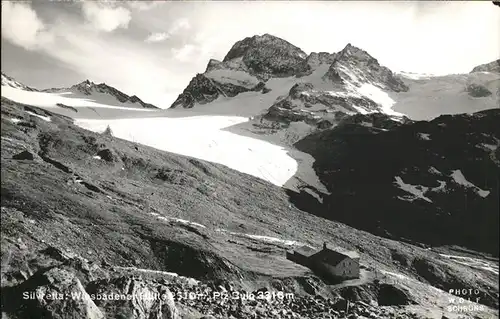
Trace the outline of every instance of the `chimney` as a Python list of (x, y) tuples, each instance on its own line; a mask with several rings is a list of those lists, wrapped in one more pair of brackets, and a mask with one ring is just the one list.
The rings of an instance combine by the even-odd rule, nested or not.
[(323, 244), (323, 250), (326, 250), (327, 248), (327, 244), (325, 241)]

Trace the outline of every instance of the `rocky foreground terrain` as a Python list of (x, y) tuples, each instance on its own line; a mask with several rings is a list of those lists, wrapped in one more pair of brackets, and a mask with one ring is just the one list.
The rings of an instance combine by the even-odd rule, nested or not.
[[(498, 318), (498, 260), (472, 251), (466, 253), (444, 247), (432, 249), (373, 235), (338, 222), (311, 214), (285, 190), (259, 179), (216, 164), (157, 150), (113, 137), (111, 129), (101, 134), (77, 128), (71, 119), (36, 107), (20, 104), (2, 97), (1, 156), (1, 202), (2, 317), (7, 318), (443, 318)], [(286, 259), (285, 251), (301, 245), (320, 247), (324, 241), (360, 252), (362, 279), (333, 285), (325, 282), (305, 268)], [(369, 133), (378, 129), (379, 124), (365, 126), (363, 118), (357, 129), (376, 140), (378, 135)], [(464, 168), (464, 174), (477, 186), (469, 192), (494, 191), (472, 178)], [(329, 161), (318, 159), (318, 167), (325, 167), (324, 176), (327, 181)], [(413, 175), (400, 173), (404, 183), (415, 184), (420, 181), (407, 180)], [(347, 127), (360, 119), (353, 117), (345, 119)], [(420, 196), (434, 200), (433, 196), (420, 189)], [(401, 191), (401, 201), (410, 200), (407, 193)], [(474, 121), (490, 113), (473, 115)], [(431, 129), (434, 124), (414, 123)], [(433, 137), (434, 131), (421, 131)], [(436, 163), (435, 170), (445, 170)], [(378, 155), (374, 150), (367, 157)]]

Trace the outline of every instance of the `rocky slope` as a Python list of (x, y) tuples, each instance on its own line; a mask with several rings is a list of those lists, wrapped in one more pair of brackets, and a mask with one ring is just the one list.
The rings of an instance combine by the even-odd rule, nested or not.
[[(71, 119), (33, 106), (19, 104), (2, 98), (1, 209), (2, 315), (11, 318), (205, 318), (333, 318), (341, 316), (377, 318), (440, 318), (443, 314), (451, 318), (495, 318), (498, 307), (498, 273), (452, 260), (438, 252), (375, 236), (332, 221), (308, 214), (291, 205), (285, 191), (266, 182), (219, 165), (165, 152), (115, 138), (110, 134), (93, 133), (74, 126)], [(340, 286), (326, 283), (305, 268), (286, 260), (285, 250), (305, 244), (318, 248), (323, 241), (361, 252), (363, 280)], [(474, 288), (480, 292), (480, 299), (464, 303), (465, 311), (454, 307), (449, 289)], [(255, 300), (244, 298), (221, 298), (228, 294), (266, 296)], [(499, 267), (497, 262), (474, 256), (492, 267)], [(347, 310), (346, 300), (353, 302)]]
[(471, 72), (471, 73), (476, 72), (491, 72), (500, 73), (500, 59), (484, 64), (475, 67)]
[(500, 173), (500, 109), (479, 112), (471, 115), (443, 115), (429, 122), (423, 121), (402, 123), (393, 121), (385, 115), (356, 115), (345, 119), (336, 127), (310, 135), (295, 144), (299, 150), (309, 153), (315, 158), (314, 169), (322, 182), (331, 194), (323, 196), (321, 208), (315, 205), (308, 208), (312, 213), (387, 237), (402, 240), (406, 239), (431, 245), (457, 245), (498, 255), (499, 188), (498, 177)]
[[(466, 85), (466, 90), (471, 97), (476, 98), (493, 97), (500, 101), (500, 59), (489, 63), (477, 66), (472, 70), (470, 74), (469, 79)], [(497, 106), (500, 107), (500, 104)]]

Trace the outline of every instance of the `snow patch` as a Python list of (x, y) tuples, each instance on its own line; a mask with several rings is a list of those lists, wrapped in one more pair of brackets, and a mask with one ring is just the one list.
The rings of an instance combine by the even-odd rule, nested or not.
[(206, 228), (206, 226), (198, 223), (189, 221), (184, 219), (170, 217), (166, 217), (161, 215), (157, 213), (151, 212), (150, 214), (157, 218), (158, 219), (167, 222), (181, 223), (182, 224), (193, 226), (201, 228)]
[(424, 196), (428, 189), (429, 188), (424, 186), (418, 185), (405, 184), (401, 177), (397, 176), (395, 176), (395, 182), (399, 187), (400, 189), (413, 195), (413, 197), (397, 197), (402, 200), (406, 200), (411, 202), (417, 199), (422, 199), (428, 202), (432, 203), (432, 201), (428, 198)]
[(216, 69), (218, 70), (213, 70), (206, 73), (205, 75), (210, 78), (220, 83), (227, 83), (239, 86), (242, 86), (249, 89), (254, 87), (260, 82), (257, 78), (251, 75), (246, 72), (234, 70), (220, 69)]
[(355, 83), (359, 83), (360, 82), (358, 77), (353, 73), (352, 73), (350, 68), (346, 67), (347, 66), (340, 64), (342, 65), (338, 65), (338, 69), (342, 72), (346, 74), (350, 79), (352, 81)]
[(357, 89), (359, 93), (369, 98), (382, 107), (382, 112), (388, 115), (399, 116), (403, 116), (403, 114), (392, 110), (392, 107), (396, 102), (385, 92), (381, 89), (377, 87), (372, 84), (364, 83)]
[(431, 140), (430, 135), (431, 134), (423, 133), (418, 133), (420, 139), (423, 140)]
[(395, 72), (396, 74), (409, 79), (415, 80), (426, 79), (436, 76), (436, 75), (431, 74), (427, 73), (418, 73), (401, 71), (399, 72)]
[(307, 244), (292, 240), (288, 240), (275, 237), (259, 235), (242, 233), (236, 232), (232, 232), (224, 229), (218, 228), (214, 231), (227, 233), (236, 236), (249, 238), (265, 242), (283, 244), (281, 245), (290, 246), (303, 246)]
[(437, 187), (431, 189), (431, 191), (438, 192), (446, 192), (446, 182), (439, 180), (438, 181), (440, 185)]
[(369, 112), (363, 108), (353, 105), (352, 106), (353, 108), (361, 114), (364, 115), (371, 113)]
[(391, 277), (394, 277), (401, 280), (414, 280), (407, 276), (400, 273), (398, 273), (387, 271), (381, 269), (380, 272)]
[(100, 156), (96, 155), (92, 157), (94, 158), (93, 159), (101, 160), (102, 158)]
[(431, 166), (428, 171), (429, 173), (437, 175), (442, 175), (442, 173), (438, 170), (435, 168)]
[(488, 196), (490, 192), (491, 191), (483, 190), (477, 186), (467, 180), (460, 170), (453, 170), (451, 176), (455, 182), (456, 183), (465, 187), (474, 189), (478, 195), (484, 198)]
[(171, 272), (162, 271), (149, 269), (145, 269), (134, 267), (129, 267), (115, 266), (115, 268), (125, 270), (130, 270), (139, 272), (150, 273), (159, 274), (171, 277), (174, 277), (186, 280), (189, 284), (197, 285), (200, 281), (190, 277), (186, 277), (178, 275), (177, 273)]
[(198, 223), (189, 221), (187, 220), (176, 218), (171, 218), (169, 219), (175, 222), (180, 223), (197, 227), (202, 228), (206, 228), (206, 226)]
[(26, 113), (31, 114), (29, 115), (35, 116), (44, 120), (48, 122), (51, 122), (51, 117), (47, 116), (43, 116), (30, 111), (26, 111)]
[(498, 147), (498, 145), (488, 144), (482, 143), (484, 144), (480, 144), (480, 146), (491, 151), (496, 151), (496, 150)]
[(21, 119), (17, 118), (9, 118), (9, 119), (12, 123), (16, 124), (22, 121)]
[(280, 243), (284, 245), (291, 246), (304, 245), (301, 243), (296, 241), (290, 240), (286, 240), (278, 238), (267, 236), (257, 235), (247, 234), (243, 234), (243, 236), (254, 239), (266, 242), (276, 243)]
[(486, 270), (491, 272), (497, 275), (499, 275), (499, 269), (498, 265), (488, 261), (476, 258), (469, 257), (463, 256), (459, 256), (443, 254), (439, 254), (442, 256), (446, 258), (454, 261), (457, 263), (465, 265), (473, 268)]

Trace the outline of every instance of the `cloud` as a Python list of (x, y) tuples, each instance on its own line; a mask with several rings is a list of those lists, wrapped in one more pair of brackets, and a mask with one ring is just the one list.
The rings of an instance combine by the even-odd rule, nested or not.
[(5, 38), (14, 44), (22, 47), (28, 50), (34, 50), (52, 41), (52, 37), (51, 33), (47, 31), (45, 25), (39, 18), (35, 12), (28, 3), (21, 3), (2, 1), (2, 37)]
[(154, 8), (156, 8), (164, 4), (164, 2), (158, 1), (127, 1), (126, 4), (131, 8), (140, 11), (148, 11)]
[(171, 34), (175, 34), (184, 29), (189, 30), (191, 27), (189, 20), (186, 18), (181, 18), (176, 20), (175, 20), (172, 26), (170, 27), (169, 32)]
[(183, 30), (187, 30), (191, 29), (191, 25), (188, 19), (186, 18), (182, 18), (175, 20), (173, 24), (170, 27), (167, 32), (160, 32), (150, 33), (150, 34), (145, 40), (146, 43), (160, 42), (170, 38), (171, 37), (177, 34)]
[(131, 14), (130, 10), (120, 6), (117, 7), (108, 3), (105, 4), (97, 2), (85, 1), (82, 5), (82, 11), (87, 22), (97, 30), (107, 32), (111, 32), (119, 28), (127, 29), (131, 18)]
[(156, 33), (151, 33), (145, 40), (145, 42), (150, 43), (161, 42), (169, 38), (170, 38), (170, 34), (169, 34), (165, 32), (158, 32)]
[(198, 51), (198, 47), (192, 44), (187, 44), (182, 47), (177, 49), (177, 48), (170, 49), (174, 58), (179, 61), (183, 62), (187, 62), (191, 60), (196, 52)]
[[(165, 58), (152, 53), (143, 46), (138, 46), (136, 42), (132, 42), (125, 38), (112, 40), (98, 36), (93, 32), (81, 26), (74, 25), (70, 31), (58, 34), (56, 46), (46, 53), (61, 62), (67, 67), (81, 74), (82, 78), (88, 78), (96, 82), (104, 82), (130, 95), (134, 94), (148, 102), (154, 101), (149, 97), (164, 94), (168, 82), (176, 79), (176, 75), (169, 71)], [(161, 105), (171, 101), (161, 102), (160, 98), (153, 100)], [(76, 31), (79, 37), (73, 36)]]

